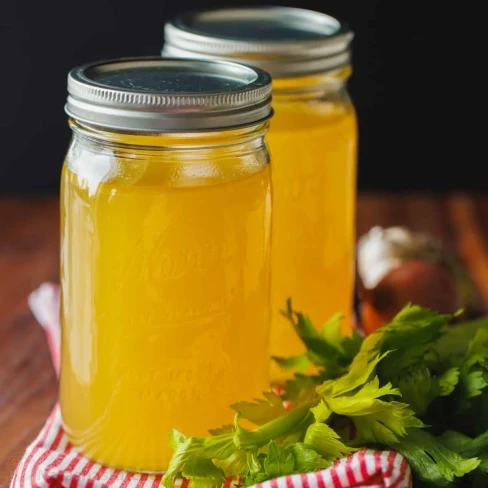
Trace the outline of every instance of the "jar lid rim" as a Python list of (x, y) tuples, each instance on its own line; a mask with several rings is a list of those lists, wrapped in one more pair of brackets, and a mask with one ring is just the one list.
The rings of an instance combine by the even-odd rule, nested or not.
[(206, 59), (229, 59), (263, 68), (275, 77), (303, 75), (337, 69), (350, 63), (350, 45), (353, 38), (353, 34), (347, 23), (329, 15), (315, 11), (292, 7), (270, 6), (257, 6), (193, 10), (179, 15), (165, 25), (165, 42), (162, 52), (164, 56), (195, 57)]
[(261, 69), (230, 62), (186, 59), (164, 59), (157, 57), (139, 57), (114, 59), (85, 64), (70, 71), (68, 78), (68, 98), (65, 110), (74, 119), (104, 127), (138, 131), (166, 131), (214, 129), (247, 125), (271, 117), (271, 77)]

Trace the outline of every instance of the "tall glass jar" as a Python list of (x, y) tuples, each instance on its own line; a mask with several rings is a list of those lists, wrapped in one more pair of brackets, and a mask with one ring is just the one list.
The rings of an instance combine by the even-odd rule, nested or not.
[[(345, 314), (344, 329), (350, 332), (353, 294), (357, 141), (356, 115), (345, 86), (351, 73), (349, 46), (353, 35), (344, 24), (325, 14), (288, 7), (252, 7), (213, 10), (185, 13), (166, 25), (163, 55), (194, 57), (209, 59), (226, 58), (266, 69), (273, 76), (273, 105), (275, 112), (268, 139), (273, 160), (272, 305), (271, 351), (273, 356), (286, 357), (302, 353), (303, 347), (288, 321), (280, 313), (287, 299), (291, 298), (295, 309), (305, 312), (319, 329), (337, 311)], [(279, 384), (288, 376), (276, 366), (272, 365), (272, 380)]]
[(233, 63), (140, 58), (91, 64), (74, 70), (69, 74), (67, 111), (74, 134), (63, 168), (61, 203), (62, 356), (60, 394), (63, 423), (71, 442), (95, 461), (131, 470), (163, 471), (172, 455), (166, 440), (173, 427), (189, 435), (204, 435), (210, 429), (233, 421), (229, 405), (244, 398), (252, 399), (268, 388), (269, 261), (271, 202), (269, 157), (264, 138), (270, 116), (270, 78), (265, 72)]

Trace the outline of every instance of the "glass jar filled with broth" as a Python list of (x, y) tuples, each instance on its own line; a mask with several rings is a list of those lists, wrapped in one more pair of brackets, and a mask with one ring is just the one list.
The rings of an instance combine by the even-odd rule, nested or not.
[[(275, 112), (268, 138), (273, 164), (272, 287), (272, 312), (271, 351), (273, 356), (287, 357), (302, 352), (303, 347), (288, 321), (280, 314), (288, 297), (292, 298), (294, 308), (308, 314), (316, 326), (320, 327), (337, 311), (345, 313), (344, 328), (350, 330), (354, 280), (355, 209), (356, 187), (357, 132), (355, 111), (347, 92), (347, 81), (351, 73), (350, 45), (353, 35), (345, 24), (328, 15), (307, 10), (284, 7), (251, 7), (205, 10), (183, 14), (166, 25), (163, 55), (209, 59), (223, 58), (238, 61), (267, 70), (273, 77), (273, 105)], [(272, 366), (272, 378), (275, 383), (281, 383), (287, 376), (276, 366)]]
[(62, 359), (60, 385), (60, 400), (64, 427), (71, 442), (90, 458), (111, 466), (133, 470), (164, 471), (172, 454), (166, 439), (173, 427), (190, 435), (205, 435), (209, 428), (232, 422), (233, 414), (228, 405), (245, 398), (252, 399), (268, 388), (269, 271), (271, 206), (269, 154), (264, 139), (272, 112), (270, 105), (270, 77), (264, 71), (233, 63), (139, 58), (94, 63), (72, 70), (68, 80), (69, 95), (66, 107), (73, 135), (63, 168), (61, 202)]

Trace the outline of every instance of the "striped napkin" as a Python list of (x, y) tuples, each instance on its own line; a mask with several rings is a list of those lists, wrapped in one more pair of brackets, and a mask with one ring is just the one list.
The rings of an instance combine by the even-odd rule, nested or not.
[[(11, 484), (11, 488), (107, 488), (111, 487), (124, 488), (155, 488), (160, 485), (161, 475), (153, 475), (128, 472), (107, 467), (94, 462), (85, 457), (70, 444), (62, 429), (59, 405), (56, 405), (35, 441), (28, 447), (15, 472)], [(285, 476), (256, 485), (252, 488), (338, 488), (371, 487), (412, 488), (411, 471), (406, 460), (399, 454), (392, 451), (377, 451), (363, 450), (338, 461), (330, 468), (314, 473)], [(36, 318), (45, 330), (55, 369), (59, 373), (60, 355), (59, 289), (56, 284), (46, 283), (30, 295), (29, 304)], [(183, 488), (188, 487), (188, 480), (175, 482)], [(233, 483), (230, 479), (226, 484), (226, 488), (230, 488)]]

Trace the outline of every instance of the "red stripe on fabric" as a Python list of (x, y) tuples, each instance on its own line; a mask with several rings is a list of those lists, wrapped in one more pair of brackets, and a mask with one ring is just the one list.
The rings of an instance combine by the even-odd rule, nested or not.
[(182, 488), (187, 488), (189, 484), (189, 480), (185, 478), (182, 480), (181, 487)]
[(333, 485), (336, 488), (342, 488), (342, 485), (338, 476), (336, 467), (334, 467), (330, 469), (330, 472)]
[(320, 472), (319, 472), (314, 475), (316, 475), (317, 485), (318, 488), (326, 488), (322, 473)]
[(76, 455), (64, 470), (66, 472), (72, 472), (73, 470), (81, 460), (83, 456), (79, 451)]
[(366, 481), (369, 477), (368, 471), (367, 469), (366, 452), (367, 451), (363, 450), (358, 453), (358, 459), (360, 467), (361, 479), (360, 481)]
[(135, 488), (142, 488), (144, 484), (148, 478), (148, 474), (142, 474), (141, 477), (138, 482)]
[(408, 465), (407, 459), (403, 458), (403, 459), (400, 466), (399, 472), (399, 476), (394, 481), (391, 485), (391, 488), (393, 488), (400, 487), (406, 480), (406, 473)]
[(58, 430), (55, 436), (53, 441), (49, 447), (46, 446), (46, 450), (37, 460), (33, 466), (31, 473), (31, 483), (34, 488), (38, 486), (36, 478), (38, 470), (40, 466), (49, 456), (52, 452), (56, 450), (61, 440), (63, 435), (63, 431), (61, 427), (62, 426), (58, 426)]
[(74, 468), (75, 468), (82, 458), (82, 454), (78, 452), (76, 455), (68, 465), (62, 472), (59, 472), (55, 479), (56, 481), (61, 482), (63, 481), (65, 473), (70, 474), (71, 474)]
[(76, 473), (70, 473), (70, 481), (69, 488), (77, 488), (78, 486), (79, 480), (80, 478), (78, 474)]
[[(82, 480), (86, 474), (86, 472), (84, 476), (82, 473), (83, 471), (79, 473), (73, 473), (71, 479), (70, 488), (74, 487), (78, 487), (79, 484)], [(121, 472), (119, 471), (113, 473), (109, 481), (105, 484), (104, 482), (104, 486), (110, 486), (112, 478), (113, 478), (112, 484), (113, 483), (119, 474)], [(123, 484), (119, 487), (125, 486), (123, 487), (127, 486), (127, 484)], [(96, 463), (92, 463), (92, 468), (93, 466)], [(118, 484), (116, 488), (119, 488)], [(133, 476), (132, 474), (131, 477)]]
[(115, 470), (112, 474), (111, 476), (106, 484), (108, 486), (112, 485), (114, 483), (118, 476), (120, 472), (121, 471)]
[(93, 466), (95, 464), (94, 461), (90, 460), (89, 460), (79, 474), (79, 476), (86, 476)]
[(351, 458), (348, 458), (344, 465), (345, 471), (348, 481), (351, 486), (354, 486), (357, 482), (354, 472), (351, 466)]
[(307, 474), (301, 474), (300, 476), (302, 483), (302, 488), (310, 488), (309, 485)]
[(400, 468), (400, 479), (404, 481), (405, 477), (407, 470), (409, 466), (406, 458), (403, 458)]
[(25, 486), (24, 485), (25, 479), (25, 475), (28, 467), (33, 457), (39, 446), (43, 445), (47, 438), (50, 430), (53, 424), (55, 416), (55, 411), (53, 411), (50, 416), (48, 420), (44, 431), (42, 432), (40, 440), (33, 447), (31, 452), (24, 462), (21, 475), (20, 482), (21, 487)]
[(159, 486), (161, 479), (158, 475), (154, 480), (151, 486), (151, 488), (157, 488)]
[(102, 465), (101, 465), (98, 470), (92, 478), (90, 478), (86, 484), (85, 488), (92, 488), (96, 480), (98, 482), (108, 468), (106, 466)]
[(66, 468), (59, 472), (55, 477), (51, 479), (51, 483), (58, 483), (62, 485), (62, 483), (64, 479), (64, 474), (67, 473), (71, 473), (71, 472), (76, 465), (77, 465), (81, 458), (81, 454), (79, 452), (71, 461)]
[(381, 471), (379, 472), (374, 474), (367, 480), (367, 484), (363, 484), (358, 486), (373, 486), (375, 487), (380, 486), (384, 486), (384, 482)]
[(271, 488), (278, 488), (278, 483), (276, 478), (271, 480), (270, 479), (270, 484)]
[(60, 482), (56, 480), (49, 480), (48, 484), (48, 488), (64, 488), (61, 482)]
[(69, 488), (76, 488), (78, 484), (79, 479), (82, 477), (86, 476), (86, 475), (94, 464), (94, 462), (90, 460), (87, 461), (87, 462), (80, 472), (81, 473), (73, 473), (73, 476), (70, 483)]
[(387, 457), (387, 468), (388, 469), (383, 472), (383, 478), (385, 479), (393, 476), (395, 466), (394, 465), (395, 460), (397, 453), (391, 450)]
[(127, 473), (125, 478), (120, 486), (120, 488), (126, 488), (127, 486), (130, 482), (134, 476), (134, 474), (132, 473)]
[(75, 473), (71, 473), (71, 479), (69, 487), (72, 488), (77, 488), (82, 480), (86, 478), (83, 477), (79, 475), (81, 474)]
[(376, 451), (375, 453), (374, 451), (375, 469), (375, 473), (381, 473), (383, 478), (382, 468), (381, 464), (381, 452)]
[[(103, 475), (107, 470), (108, 469), (107, 466), (102, 465), (99, 469), (98, 471), (93, 478), (94, 481), (99, 481)], [(147, 478), (147, 475), (146, 476)]]
[(286, 479), (286, 484), (287, 488), (295, 488), (295, 486), (291, 477), (292, 476), (287, 476)]
[(230, 488), (231, 484), (232, 486), (233, 479), (231, 478), (227, 478), (226, 482), (225, 483), (223, 488)]

